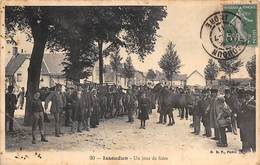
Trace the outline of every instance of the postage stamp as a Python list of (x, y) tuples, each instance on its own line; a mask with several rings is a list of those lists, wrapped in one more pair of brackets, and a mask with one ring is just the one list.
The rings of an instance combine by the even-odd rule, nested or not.
[[(250, 46), (256, 46), (257, 44), (257, 14), (256, 10), (257, 6), (254, 4), (242, 4), (240, 5), (224, 5), (223, 8), (224, 11), (233, 13), (235, 14), (227, 19), (227, 21), (231, 23), (230, 24), (234, 26), (234, 27), (237, 31), (237, 35), (235, 35), (243, 40), (247, 40), (247, 45)], [(233, 45), (236, 43), (228, 41), (230, 38), (230, 32), (229, 28), (224, 27), (225, 40), (224, 41), (225, 44), (229, 45), (229, 44)]]

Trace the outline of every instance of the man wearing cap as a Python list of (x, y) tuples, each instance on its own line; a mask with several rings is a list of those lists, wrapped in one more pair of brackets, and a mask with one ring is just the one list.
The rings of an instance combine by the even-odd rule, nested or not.
[(72, 104), (73, 101), (71, 97), (72, 92), (72, 88), (67, 88), (66, 91), (65, 95), (66, 97), (65, 115), (65, 126), (67, 127), (71, 126), (72, 122), (71, 115), (72, 117), (72, 106), (73, 102)]
[(128, 89), (127, 94), (127, 99), (126, 97), (127, 101), (126, 99), (127, 105), (128, 117), (128, 121), (126, 121), (131, 123), (134, 122), (134, 118), (133, 115), (134, 117), (135, 108), (138, 108), (134, 106), (136, 106), (135, 101), (136, 100), (134, 94), (133, 96), (133, 91), (130, 89)]
[[(13, 123), (14, 117), (14, 113), (17, 108), (16, 106), (17, 102), (17, 98), (16, 97), (14, 93), (13, 95), (13, 91), (14, 87), (12, 86), (8, 86), (8, 91), (5, 95), (5, 114), (6, 114), (5, 118), (6, 128), (8, 123), (9, 123), (9, 132), (13, 132), (14, 130)], [(7, 131), (7, 128), (6, 129)]]
[(210, 117), (209, 113), (207, 114), (205, 113), (208, 106), (210, 102), (209, 92), (211, 91), (204, 89), (202, 92), (203, 95), (200, 103), (200, 108), (202, 116), (202, 121), (203, 125), (205, 128), (205, 134), (203, 134), (203, 136), (210, 137), (211, 137), (211, 132), (210, 121)]
[(231, 116), (232, 124), (232, 130), (235, 135), (237, 135), (237, 127), (236, 116), (239, 109), (239, 101), (236, 95), (231, 93), (231, 90), (229, 89), (225, 89), (225, 101), (230, 108), (232, 112)]
[(208, 106), (205, 114), (207, 115), (209, 112), (210, 120), (210, 127), (213, 128), (214, 128), (214, 137), (210, 139), (215, 140), (219, 140), (219, 132), (217, 128), (216, 121), (217, 115), (216, 111), (217, 103), (218, 89), (211, 89), (211, 98), (209, 106)]
[(50, 111), (54, 116), (55, 122), (55, 135), (56, 137), (60, 137), (61, 133), (60, 124), (60, 118), (64, 108), (66, 104), (66, 97), (62, 92), (62, 86), (61, 84), (57, 84), (55, 90), (56, 91), (51, 92), (47, 97), (45, 101), (45, 109), (47, 109), (50, 101), (52, 102), (51, 106)]
[(200, 93), (199, 94), (199, 89), (195, 89), (193, 104), (192, 115), (193, 113), (194, 123), (194, 132), (191, 132), (195, 134), (195, 135), (199, 135), (200, 131), (200, 127), (201, 113), (201, 98), (202, 100)]
[(98, 124), (99, 126), (99, 113), (100, 109), (99, 102), (99, 98), (97, 96), (97, 91), (98, 90), (94, 89), (92, 91), (92, 98), (93, 112), (91, 114), (90, 120), (90, 124), (91, 128), (96, 128), (97, 126)]
[(242, 103), (241, 108), (239, 112), (241, 117), (240, 120), (240, 133), (242, 144), (242, 148), (240, 151), (243, 153), (250, 152), (252, 148), (253, 153), (254, 152), (256, 151), (256, 108), (255, 95), (254, 91), (249, 90), (245, 90), (244, 94), (244, 98), (242, 99)]

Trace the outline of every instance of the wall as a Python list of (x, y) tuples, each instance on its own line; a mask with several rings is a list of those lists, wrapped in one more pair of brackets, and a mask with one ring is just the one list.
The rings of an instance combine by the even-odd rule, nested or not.
[[(15, 88), (20, 89), (22, 87), (24, 87), (26, 91), (27, 84), (28, 74), (28, 69), (30, 60), (28, 59), (26, 59), (19, 69), (14, 73), (14, 77), (16, 84), (17, 87)], [(20, 78), (17, 76), (20, 74), (21, 74)], [(17, 81), (19, 78), (22, 81)]]
[(196, 72), (190, 76), (187, 80), (187, 83), (186, 84), (190, 86), (199, 86), (197, 85), (201, 86), (205, 86), (206, 84), (206, 79), (205, 81), (204, 77), (203, 77), (198, 73)]

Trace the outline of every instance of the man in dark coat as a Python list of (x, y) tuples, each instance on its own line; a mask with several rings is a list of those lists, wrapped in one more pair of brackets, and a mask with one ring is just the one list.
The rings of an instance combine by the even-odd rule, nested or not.
[(66, 95), (66, 99), (65, 114), (65, 126), (67, 127), (71, 126), (72, 122), (71, 115), (72, 117), (72, 101), (73, 101), (71, 97), (72, 90), (73, 89), (69, 88), (66, 90), (65, 97)]
[(210, 120), (210, 127), (213, 128), (214, 128), (214, 137), (210, 139), (215, 140), (219, 140), (219, 133), (216, 123), (217, 112), (216, 111), (217, 103), (218, 89), (211, 89), (211, 98), (209, 106), (208, 106), (205, 114), (207, 115), (209, 112)]
[(200, 103), (200, 108), (202, 116), (202, 121), (203, 125), (205, 128), (205, 134), (203, 134), (203, 136), (210, 137), (211, 137), (211, 133), (210, 120), (210, 116), (209, 114), (211, 113), (206, 114), (206, 110), (209, 105), (210, 101), (209, 92), (211, 91), (207, 90), (203, 90), (202, 93), (203, 93), (203, 97)]
[(62, 114), (66, 104), (66, 97), (64, 93), (62, 91), (62, 86), (61, 84), (57, 84), (54, 92), (53, 90), (47, 97), (45, 101), (45, 109), (49, 108), (48, 107), (49, 102), (52, 102), (50, 112), (54, 115), (55, 123), (55, 135), (56, 137), (60, 137), (61, 133), (61, 114)]
[(232, 124), (232, 130), (235, 135), (237, 134), (237, 121), (236, 119), (237, 113), (239, 110), (239, 104), (240, 104), (238, 99), (236, 95), (233, 92), (232, 94), (230, 89), (226, 89), (225, 92), (225, 101), (230, 108), (232, 112), (231, 116)]
[(241, 117), (240, 120), (240, 133), (242, 144), (242, 148), (240, 151), (243, 153), (250, 152), (252, 148), (253, 153), (254, 152), (256, 151), (256, 109), (255, 94), (254, 92), (250, 90), (246, 90), (244, 93), (244, 98), (242, 99), (242, 103), (241, 108), (239, 112)]
[(92, 92), (92, 98), (93, 108), (93, 112), (91, 114), (90, 120), (90, 124), (91, 128), (96, 128), (97, 126), (98, 124), (99, 126), (99, 110), (100, 112), (99, 98), (97, 97), (97, 93), (96, 89), (93, 89)]
[(91, 91), (89, 89), (85, 89), (82, 98), (83, 96), (84, 104), (85, 102), (84, 113), (84, 129), (87, 131), (89, 131), (90, 125), (90, 118), (93, 111), (93, 99), (92, 101), (93, 97)]
[(127, 92), (126, 100), (127, 106), (126, 106), (128, 113), (128, 121), (126, 122), (132, 122), (130, 123), (134, 122), (134, 113), (136, 108), (136, 104), (135, 103), (136, 99), (134, 95), (132, 90), (130, 88)]
[(195, 94), (194, 92), (194, 98), (193, 107), (192, 112), (193, 110), (194, 124), (194, 132), (191, 133), (195, 133), (193, 134), (198, 135), (200, 134), (200, 125), (201, 115), (202, 117), (201, 113), (201, 109), (202, 99), (199, 92), (198, 91), (197, 89)]
[[(14, 113), (17, 108), (16, 106), (17, 102), (17, 98), (16, 97), (14, 93), (13, 95), (13, 91), (14, 87), (12, 86), (8, 86), (8, 91), (5, 95), (5, 116), (6, 114), (5, 118), (6, 128), (8, 123), (9, 123), (9, 132), (13, 132), (14, 130), (14, 124), (13, 126), (14, 118)], [(7, 128), (6, 129), (7, 131)]]

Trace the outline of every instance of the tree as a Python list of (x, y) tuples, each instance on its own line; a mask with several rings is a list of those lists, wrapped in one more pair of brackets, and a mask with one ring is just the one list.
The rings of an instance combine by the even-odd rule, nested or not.
[(228, 76), (229, 80), (230, 82), (231, 80), (231, 76), (236, 73), (239, 72), (240, 68), (241, 67), (243, 66), (243, 62), (237, 58), (232, 58), (234, 59), (226, 60), (218, 60), (220, 68), (220, 71), (222, 71)]
[[(46, 45), (60, 45), (58, 42), (65, 43), (67, 34), (63, 36), (59, 34), (64, 34), (64, 30), (69, 31), (74, 31), (75, 29), (76, 36), (83, 36), (94, 42), (98, 50), (98, 53), (100, 70), (99, 74), (101, 84), (103, 81), (103, 57), (108, 55), (115, 50), (119, 46), (125, 47), (128, 52), (138, 54), (142, 58), (147, 54), (152, 53), (156, 39), (156, 33), (159, 28), (159, 21), (162, 21), (166, 15), (166, 11), (164, 7), (84, 7), (71, 7), (45, 6), (38, 7), (34, 6), (16, 7), (10, 7), (5, 7), (6, 35), (11, 43), (17, 30), (25, 32), (28, 34), (28, 40), (33, 41), (33, 47), (28, 70), (27, 93), (27, 97), (25, 115), (24, 121), (25, 125), (29, 125), (30, 121), (31, 102), (33, 93), (38, 90), (40, 80), (41, 66)], [(69, 51), (72, 55), (85, 53), (76, 53), (70, 49)], [(107, 44), (109, 45), (105, 50), (104, 47)], [(87, 36), (80, 34), (88, 34)], [(82, 51), (78, 49), (77, 52)]]
[(152, 81), (156, 78), (156, 74), (153, 69), (149, 69), (147, 73), (146, 78)]
[(205, 78), (206, 80), (210, 80), (212, 84), (213, 79), (214, 80), (215, 80), (219, 72), (219, 68), (217, 64), (212, 60), (214, 59), (209, 59), (208, 63), (205, 68), (204, 71)]
[(50, 18), (49, 11), (50, 8), (34, 7), (6, 7), (5, 13), (6, 17), (5, 16), (6, 26), (6, 32), (7, 38), (12, 38), (15, 34), (17, 30), (24, 31), (30, 30), (31, 32), (29, 38), (33, 40), (33, 48), (31, 56), (30, 63), (28, 69), (27, 92), (27, 97), (26, 106), (25, 117), (24, 121), (26, 125), (30, 124), (30, 109), (27, 108), (32, 106), (31, 105), (32, 94), (39, 88), (39, 83), (40, 77), (41, 67), (43, 56), (44, 51), (46, 43), (48, 39), (49, 32), (49, 28), (52, 23)]
[(53, 44), (58, 41), (56, 37), (59, 34), (63, 33), (64, 28), (68, 31), (73, 31), (80, 22), (81, 18), (79, 14), (81, 12), (77, 12), (78, 7), (34, 7), (30, 6), (22, 7), (10, 7), (5, 8), (6, 35), (7, 39), (10, 43), (14, 43), (13, 38), (17, 31), (25, 32), (28, 36), (28, 40), (33, 42), (33, 48), (28, 69), (27, 92), (27, 96), (25, 113), (24, 122), (25, 125), (30, 125), (31, 121), (31, 102), (33, 94), (38, 90), (40, 80), (41, 66), (45, 49), (47, 44), (53, 43)]
[(116, 51), (115, 53), (110, 56), (110, 64), (112, 68), (115, 73), (116, 79), (116, 84), (117, 86), (118, 72), (119, 72), (121, 68), (121, 64), (122, 58), (119, 53), (119, 51)]
[(99, 80), (102, 85), (103, 81), (103, 57), (108, 56), (111, 52), (115, 51), (119, 47), (124, 47), (128, 54), (133, 53), (139, 55), (140, 59), (144, 60), (143, 59), (146, 55), (151, 53), (154, 51), (154, 47), (157, 36), (156, 33), (159, 28), (159, 21), (162, 21), (167, 14), (165, 8), (159, 6), (153, 7), (149, 6), (141, 7), (133, 7), (129, 6), (125, 7), (120, 6), (118, 7), (89, 7), (84, 16), (84, 26), (85, 30), (90, 32), (94, 35), (94, 39), (96, 43), (98, 48), (99, 70)]
[(127, 77), (128, 81), (128, 85), (130, 80), (133, 76), (134, 78), (135, 71), (134, 67), (132, 63), (132, 60), (130, 56), (129, 55), (126, 59), (124, 64), (123, 65), (123, 70), (122, 72), (126, 79)]
[(167, 79), (170, 81), (172, 86), (172, 81), (173, 75), (179, 73), (179, 69), (180, 69), (182, 65), (181, 66), (181, 61), (178, 56), (177, 53), (178, 52), (174, 50), (175, 46), (172, 42), (169, 42), (169, 44), (167, 46), (165, 54), (162, 56), (159, 62), (159, 65), (161, 69), (162, 69), (165, 74)]
[(251, 57), (251, 60), (246, 63), (246, 68), (249, 75), (252, 79), (254, 82), (256, 78), (256, 55), (255, 55)]

